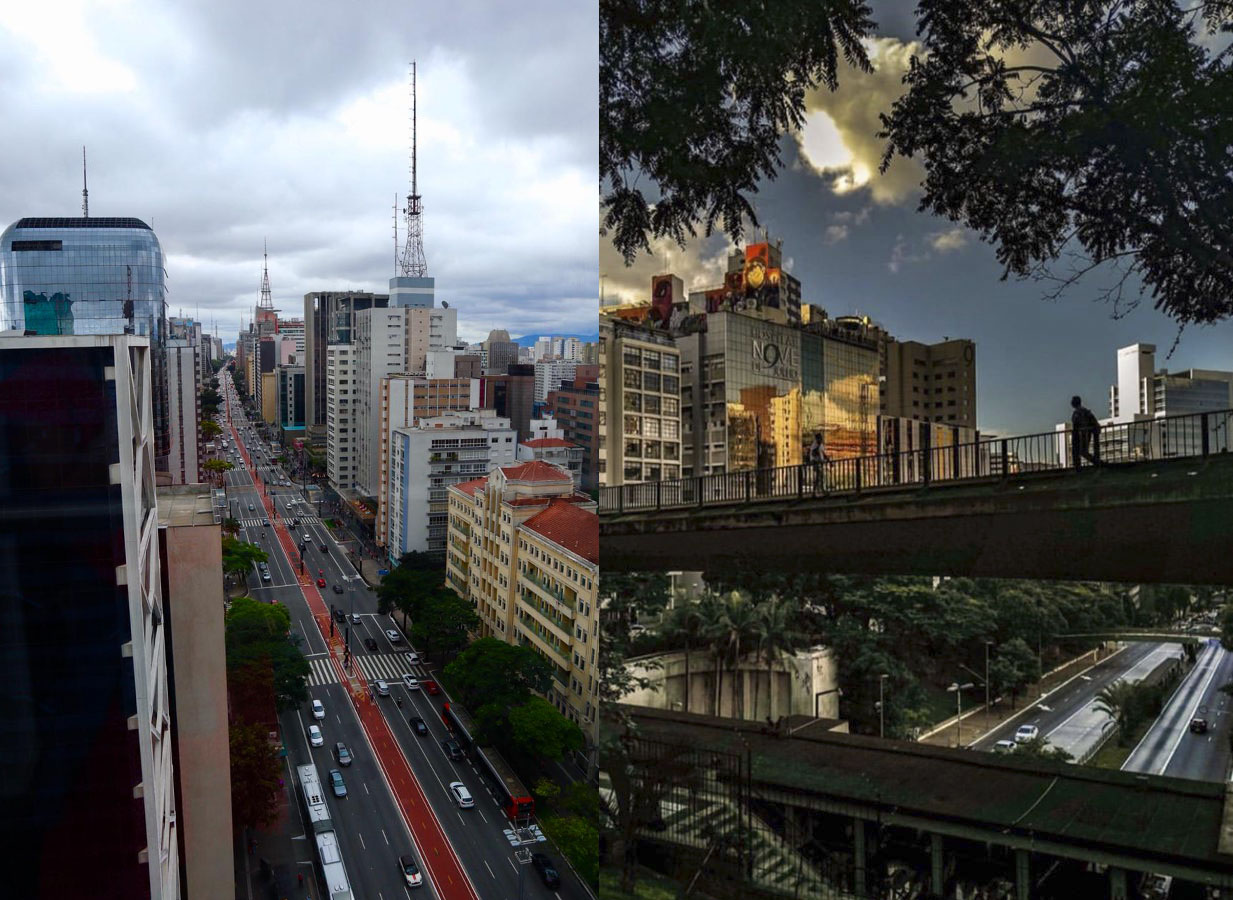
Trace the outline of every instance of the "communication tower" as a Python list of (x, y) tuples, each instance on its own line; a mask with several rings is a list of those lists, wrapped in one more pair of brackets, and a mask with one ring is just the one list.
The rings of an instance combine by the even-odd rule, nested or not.
[(406, 239), (401, 258), (398, 261), (401, 276), (424, 277), (427, 271), (426, 260), (423, 245), (421, 197), (418, 193), (417, 180), (416, 139), (416, 63), (412, 62), (412, 117), (410, 170), (411, 178), (411, 191), (407, 198), (407, 203), (403, 210), (406, 224)]

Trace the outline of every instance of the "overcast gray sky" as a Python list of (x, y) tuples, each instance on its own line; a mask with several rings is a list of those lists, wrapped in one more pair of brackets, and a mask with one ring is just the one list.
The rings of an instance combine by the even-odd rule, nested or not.
[[(1098, 416), (1108, 415), (1108, 386), (1116, 380), (1116, 349), (1139, 341), (1158, 345), (1157, 367), (1233, 370), (1233, 323), (1187, 329), (1170, 359), (1165, 358), (1177, 334), (1176, 326), (1152, 309), (1150, 298), (1120, 319), (1097, 297), (1112, 280), (1095, 271), (1055, 303), (1041, 299), (1049, 286), (1031, 282), (1003, 281), (991, 248), (956, 224), (916, 211), (921, 170), (912, 162), (896, 161), (885, 175), (878, 174), (882, 146), (878, 116), (902, 93), (901, 79), (916, 46), (911, 4), (883, 0), (873, 4), (879, 37), (868, 46), (876, 71), (868, 76), (851, 70), (841, 74), (839, 91), (816, 90), (809, 98), (809, 118), (803, 133), (784, 139), (784, 171), (753, 198), (760, 219), (773, 238), (782, 238), (785, 261), (803, 284), (803, 300), (822, 306), (831, 314), (866, 313), (901, 338), (933, 343), (949, 336), (976, 340), (978, 419), (982, 431), (1019, 434), (1050, 430), (1055, 422), (1069, 419), (1069, 397), (1078, 392)], [(608, 240), (601, 240), (600, 263), (607, 298), (648, 299), (651, 276), (672, 270), (692, 289), (719, 286), (725, 266), (726, 239), (695, 240), (683, 251), (667, 240), (626, 268)]]
[(273, 299), (284, 315), (302, 315), (304, 293), (327, 289), (385, 290), (394, 268), (393, 203), (409, 191), (409, 61), (418, 60), (419, 191), (423, 198), (426, 257), (439, 297), (459, 309), (459, 336), (474, 341), (498, 326), (512, 333), (595, 332), (598, 287), (595, 206), (597, 175), (597, 4), (558, 0), (417, 2), (386, 0), (346, 3), (305, 0), (162, 2), (151, 0), (41, 0), (37, 3), (5, 3), (0, 10), (0, 114), (8, 138), (0, 149), (0, 228), (23, 216), (81, 215), (81, 145), (88, 146), (90, 211), (93, 216), (135, 216), (153, 224), (167, 257), (170, 313), (196, 314), (229, 342), (258, 299), (263, 238), (268, 238)]

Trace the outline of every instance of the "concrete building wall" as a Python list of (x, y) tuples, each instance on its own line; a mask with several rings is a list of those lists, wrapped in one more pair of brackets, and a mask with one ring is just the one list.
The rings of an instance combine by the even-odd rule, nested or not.
[(188, 484), (201, 482), (199, 434), (200, 411), (199, 392), (201, 387), (199, 365), (200, 350), (188, 340), (172, 340), (167, 341), (167, 365), (170, 435), (168, 466), (172, 484)]
[(220, 527), (211, 508), (210, 489), (204, 485), (160, 491), (159, 506), (166, 587), (164, 602), (171, 642), (174, 706), (173, 728), (179, 790), (179, 817), (185, 876), (182, 896), (191, 900), (233, 900), (235, 893), (230, 776), (227, 685)]
[(688, 683), (686, 679), (686, 652), (680, 651), (636, 658), (627, 663), (629, 673), (648, 680), (648, 687), (636, 689), (623, 696), (620, 702), (661, 709), (722, 716), (757, 721), (789, 715), (801, 715), (835, 719), (839, 713), (836, 664), (829, 648), (816, 647), (789, 657), (784, 657), (768, 671), (765, 661), (752, 656), (744, 658), (736, 671), (722, 670), (722, 679), (717, 678), (713, 655), (703, 650), (690, 651), (688, 662)]

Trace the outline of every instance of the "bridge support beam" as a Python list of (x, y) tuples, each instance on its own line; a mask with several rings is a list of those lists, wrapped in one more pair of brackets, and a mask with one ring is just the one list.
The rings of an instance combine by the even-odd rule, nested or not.
[(1127, 900), (1128, 896), (1127, 885), (1127, 874), (1125, 869), (1114, 867), (1110, 867), (1108, 871), (1110, 891), (1109, 896), (1111, 900)]
[(861, 818), (853, 818), (854, 847), (854, 885), (857, 896), (867, 896), (867, 854), (865, 820)]
[(1028, 851), (1024, 849), (1016, 849), (1015, 853), (1016, 873), (1016, 900), (1031, 900), (1032, 890), (1030, 868), (1030, 856)]
[(930, 834), (931, 842), (931, 892), (938, 897), (943, 896), (945, 876), (943, 840), (941, 834), (934, 833)]

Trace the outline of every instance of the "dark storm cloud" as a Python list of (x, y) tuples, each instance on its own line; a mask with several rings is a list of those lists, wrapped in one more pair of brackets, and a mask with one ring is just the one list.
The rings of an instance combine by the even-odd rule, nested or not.
[(392, 204), (408, 191), (409, 60), (419, 61), (419, 189), (424, 198), (426, 253), (439, 298), (458, 308), (461, 337), (484, 337), (495, 319), (511, 331), (594, 331), (596, 252), (593, 222), (597, 170), (596, 9), (566, 1), (517, 4), (371, 2), (362, 4), (229, 2), (158, 4), (143, 1), (99, 6), (78, 2), (25, 6), (0, 20), (0, 74), (6, 89), (0, 105), (10, 137), (0, 158), (0, 217), (5, 224), (24, 215), (80, 215), (80, 145), (90, 147), (91, 213), (150, 219), (168, 256), (169, 307), (216, 320), (228, 340), (256, 302), (263, 238), (268, 238), (275, 306), (298, 315), (306, 291), (342, 287), (383, 290), (393, 270)]

